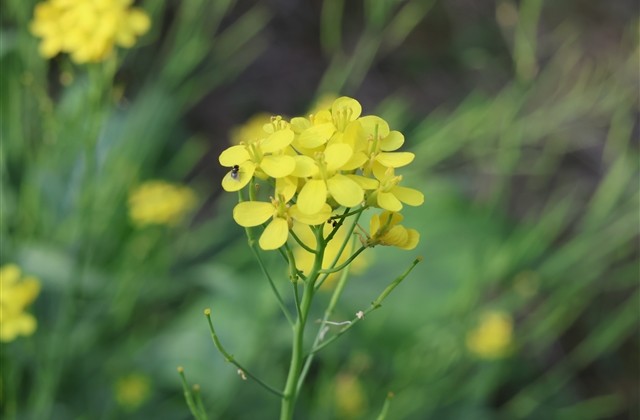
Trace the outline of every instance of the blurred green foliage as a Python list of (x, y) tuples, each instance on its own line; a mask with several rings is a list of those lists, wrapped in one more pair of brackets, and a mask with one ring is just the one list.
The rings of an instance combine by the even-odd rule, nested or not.
[[(104, 64), (78, 67), (62, 56), (48, 63), (37, 55), (37, 40), (28, 32), (34, 1), (3, 1), (0, 59), (1, 262), (12, 262), (41, 279), (43, 290), (32, 310), (40, 322), (35, 335), (2, 345), (1, 411), (6, 419), (127, 418), (189, 418), (175, 366), (184, 365), (188, 380), (201, 385), (203, 400), (213, 418), (274, 418), (280, 402), (249, 381), (244, 383), (212, 347), (202, 309), (211, 306), (220, 338), (238, 359), (271, 382), (285, 381), (289, 332), (237, 226), (231, 223), (232, 198), (220, 196), (216, 153), (225, 146), (226, 127), (195, 129), (192, 115), (209, 112), (210, 95), (221, 94), (232, 117), (263, 111), (286, 113), (287, 109), (250, 109), (252, 103), (278, 104), (278, 94), (305, 108), (313, 97), (337, 92), (382, 100), (377, 112), (404, 133), (419, 165), (408, 177), (428, 198), (423, 208), (406, 210), (408, 225), (422, 232), (422, 243), (414, 253), (376, 248), (369, 271), (350, 280), (335, 317), (347, 320), (364, 307), (419, 254), (425, 260), (382, 307), (317, 357), (298, 408), (299, 419), (376, 418), (390, 390), (396, 395), (386, 407), (388, 419), (558, 418), (563, 419), (637, 418), (639, 385), (638, 340), (638, 27), (632, 3), (623, 25), (611, 21), (619, 34), (598, 47), (584, 24), (570, 14), (585, 3), (499, 0), (483, 6), (427, 0), (346, 2), (339, 0), (312, 2), (304, 14), (294, 2), (249, 2), (193, 0), (139, 3), (152, 17), (153, 27), (137, 47)], [(190, 183), (199, 193), (201, 209), (179, 227), (134, 228), (127, 216), (127, 195), (148, 178)], [(306, 48), (322, 66), (321, 75), (306, 89), (267, 89), (273, 79), (259, 79), (265, 91), (243, 88), (244, 78), (268, 54), (276, 61), (291, 42), (274, 36), (274, 28), (305, 23)], [(484, 360), (469, 352), (464, 340), (486, 310), (502, 310), (515, 319), (511, 354), (498, 360)], [(435, 97), (423, 86), (414, 86), (409, 75), (423, 74), (429, 82), (434, 68), (450, 69), (457, 62), (455, 85), (441, 108), (426, 109)], [(282, 275), (282, 290), (286, 290), (285, 269), (276, 255), (267, 262)], [(390, 91), (380, 74), (396, 76), (403, 88)], [(452, 37), (450, 51), (437, 53), (438, 39)], [(281, 61), (278, 66), (288, 78), (296, 62)], [(468, 14), (451, 17), (466, 5)], [(472, 20), (477, 6), (483, 19)]]

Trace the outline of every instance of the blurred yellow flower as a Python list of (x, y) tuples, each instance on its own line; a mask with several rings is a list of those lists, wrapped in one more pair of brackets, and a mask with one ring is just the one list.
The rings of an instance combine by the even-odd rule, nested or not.
[(73, 61), (80, 64), (90, 62), (100, 62), (109, 57), (115, 45), (126, 48), (132, 47), (136, 43), (136, 38), (147, 32), (151, 24), (149, 17), (143, 10), (131, 7), (133, 0), (48, 0), (37, 5), (34, 11), (34, 17), (30, 26), (30, 31), (35, 35), (42, 38), (39, 48), (40, 54), (46, 58), (50, 58), (62, 52), (70, 54)]
[(513, 328), (513, 321), (509, 314), (499, 311), (491, 311), (482, 315), (478, 326), (467, 334), (466, 341), (467, 348), (478, 357), (486, 359), (496, 359), (504, 357), (508, 354), (512, 342)]
[(37, 322), (34, 316), (25, 312), (25, 308), (35, 300), (40, 290), (40, 284), (38, 280), (33, 277), (27, 277), (21, 278), (22, 274), (20, 268), (13, 264), (8, 264), (0, 267), (0, 341), (5, 342), (9, 342), (14, 340), (19, 336), (27, 336), (33, 334), (37, 326)]
[(263, 128), (265, 124), (269, 124), (271, 121), (271, 114), (260, 113), (253, 116), (246, 122), (243, 125), (232, 128), (230, 132), (230, 144), (238, 145), (242, 143), (250, 143), (264, 138), (265, 134)]
[(115, 385), (115, 397), (119, 406), (129, 411), (133, 411), (147, 401), (151, 393), (151, 382), (147, 376), (139, 373), (132, 373), (118, 379)]
[(352, 374), (342, 373), (337, 376), (334, 391), (334, 395), (338, 417), (344, 419), (351, 419), (360, 418), (367, 408), (368, 402), (364, 388), (358, 377)]
[(190, 188), (157, 180), (157, 181), (147, 181), (129, 194), (129, 214), (131, 219), (136, 226), (140, 227), (153, 224), (168, 225), (177, 225), (189, 211), (193, 209), (196, 203), (196, 197), (194, 192)]

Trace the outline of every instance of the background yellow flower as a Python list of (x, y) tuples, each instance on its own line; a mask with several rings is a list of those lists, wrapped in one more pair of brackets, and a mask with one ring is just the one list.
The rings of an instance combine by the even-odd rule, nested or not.
[(9, 342), (14, 340), (19, 336), (27, 336), (32, 334), (36, 331), (37, 323), (36, 318), (25, 311), (27, 306), (31, 304), (36, 298), (40, 290), (40, 284), (38, 280), (33, 277), (23, 277), (20, 268), (13, 264), (9, 264), (0, 267), (0, 341), (5, 342)]

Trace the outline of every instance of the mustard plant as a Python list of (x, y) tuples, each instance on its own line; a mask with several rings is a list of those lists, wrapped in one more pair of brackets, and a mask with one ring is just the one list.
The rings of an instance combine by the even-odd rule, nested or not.
[[(245, 229), (249, 244), (292, 330), (291, 357), (285, 384), (282, 388), (268, 384), (254, 375), (225, 349), (216, 333), (211, 316), (211, 309), (205, 310), (213, 342), (226, 361), (235, 365), (242, 379), (250, 378), (281, 399), (280, 420), (293, 419), (295, 404), (314, 356), (380, 306), (385, 298), (397, 287), (419, 261), (415, 259), (406, 271), (390, 283), (368, 307), (354, 313), (353, 319), (339, 322), (329, 320), (347, 281), (350, 266), (367, 249), (378, 245), (393, 246), (408, 250), (414, 249), (419, 241), (419, 233), (400, 224), (404, 218), (400, 213), (404, 205), (419, 206), (425, 201), (422, 192), (400, 185), (403, 177), (395, 172), (414, 161), (414, 153), (397, 151), (404, 144), (404, 137), (400, 132), (392, 130), (384, 119), (373, 115), (361, 116), (362, 108), (357, 99), (341, 97), (334, 100), (328, 109), (321, 109), (306, 117), (295, 117), (288, 121), (279, 116), (274, 117), (259, 130), (246, 131), (252, 135), (223, 151), (219, 158), (220, 164), (230, 169), (221, 182), (225, 191), (238, 193), (239, 201), (233, 210), (233, 219)], [(308, 328), (310, 311), (317, 291), (329, 277), (338, 275), (339, 279), (312, 344), (305, 346), (305, 333)], [(291, 285), (294, 312), (289, 309), (273, 277), (266, 268), (261, 255), (262, 251), (278, 251), (288, 265), (288, 281)], [(195, 418), (206, 418), (206, 413), (188, 387), (182, 372), (186, 400)], [(370, 217), (368, 229), (360, 224), (360, 220), (368, 209), (376, 210)], [(312, 258), (303, 266), (295, 260), (301, 250)], [(329, 335), (329, 326), (341, 327), (334, 333)]]

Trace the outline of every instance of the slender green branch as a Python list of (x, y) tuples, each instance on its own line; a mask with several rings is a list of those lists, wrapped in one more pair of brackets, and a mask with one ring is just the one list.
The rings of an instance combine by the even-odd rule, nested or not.
[(284, 398), (284, 394), (280, 391), (264, 382), (258, 378), (236, 361), (233, 356), (226, 351), (222, 345), (215, 331), (211, 318), (211, 309), (205, 309), (204, 313), (207, 318), (213, 343), (218, 350), (223, 356), (227, 362), (231, 363), (237, 367), (240, 371), (239, 373), (247, 376), (251, 378), (268, 391), (276, 395), (281, 398)]
[(300, 319), (302, 315), (300, 307), (300, 301), (298, 287), (298, 283), (296, 282), (291, 282), (293, 289), (296, 308), (298, 319)]
[[(259, 264), (261, 270), (267, 279), (272, 290), (285, 317), (290, 325), (294, 324), (292, 317), (283, 300), (260, 255), (260, 252), (258, 248), (258, 243), (254, 235), (252, 228), (246, 227), (245, 231), (248, 241), (249, 246)], [(253, 185), (253, 181), (249, 185), (250, 199), (252, 200), (255, 196)], [(239, 201), (240, 202), (244, 201), (242, 190), (238, 191)]]
[(360, 321), (364, 319), (366, 315), (380, 307), (383, 301), (404, 279), (415, 267), (423, 259), (420, 257), (415, 259), (407, 270), (388, 285), (383, 291), (371, 304), (365, 311), (359, 311), (346, 327), (344, 327), (333, 336), (319, 345), (315, 346), (309, 351), (309, 355), (316, 353), (334, 341)]
[(346, 212), (340, 215), (337, 215), (331, 216), (329, 220), (344, 219), (352, 215), (361, 213), (369, 207), (366, 204), (365, 206), (350, 212)]
[(376, 419), (377, 420), (385, 420), (387, 416), (389, 409), (391, 400), (395, 397), (394, 393), (393, 392), (389, 392), (386, 398), (380, 413)]
[(358, 250), (353, 253), (344, 263), (338, 266), (331, 269), (321, 270), (320, 269), (319, 273), (324, 274), (329, 274), (341, 271), (343, 269), (347, 266), (362, 252), (368, 248), (365, 246), (361, 246)]
[[(342, 255), (347, 245), (352, 239), (352, 235), (355, 228), (362, 213), (362, 211), (358, 211), (360, 212), (353, 213), (357, 215), (356, 216), (351, 225), (344, 241), (341, 247), (328, 268), (329, 269), (334, 269), (339, 259)], [(329, 274), (328, 273), (320, 277), (316, 284), (316, 289), (322, 286), (325, 280), (328, 278)]]
[(195, 396), (195, 400), (196, 406), (201, 414), (203, 419), (208, 419), (208, 417), (201, 395), (200, 389), (200, 385), (196, 384), (194, 384), (192, 388), (192, 392)]
[(290, 230), (289, 232), (296, 242), (305, 250), (313, 254), (315, 254), (318, 252), (308, 246), (297, 236), (293, 230)]
[(321, 234), (320, 238), (322, 239), (322, 243), (325, 245), (331, 241), (344, 222), (347, 213), (349, 212), (350, 208), (345, 208), (344, 212), (340, 215), (338, 215), (332, 230), (327, 237), (323, 239)]
[(195, 401), (189, 387), (185, 376), (183, 367), (179, 366), (177, 370), (181, 378), (182, 385), (185, 398), (186, 402), (191, 413), (197, 420), (204, 420), (207, 418), (202, 416), (202, 414), (196, 405)]
[(298, 277), (300, 276), (300, 272), (297, 268), (296, 261), (295, 263), (295, 258), (291, 249), (286, 242), (284, 246), (288, 259), (289, 273), (290, 281), (293, 283), (297, 282)]
[[(318, 345), (322, 340), (326, 331), (326, 325), (334, 310), (346, 284), (349, 274), (349, 267), (346, 267), (342, 272), (337, 285), (332, 294), (329, 304), (325, 310), (323, 318), (321, 321), (320, 326), (313, 343), (312, 348)], [(306, 357), (298, 382), (297, 393), (299, 393), (305, 379), (314, 357), (313, 352)], [(326, 279), (327, 275), (324, 276)]]

